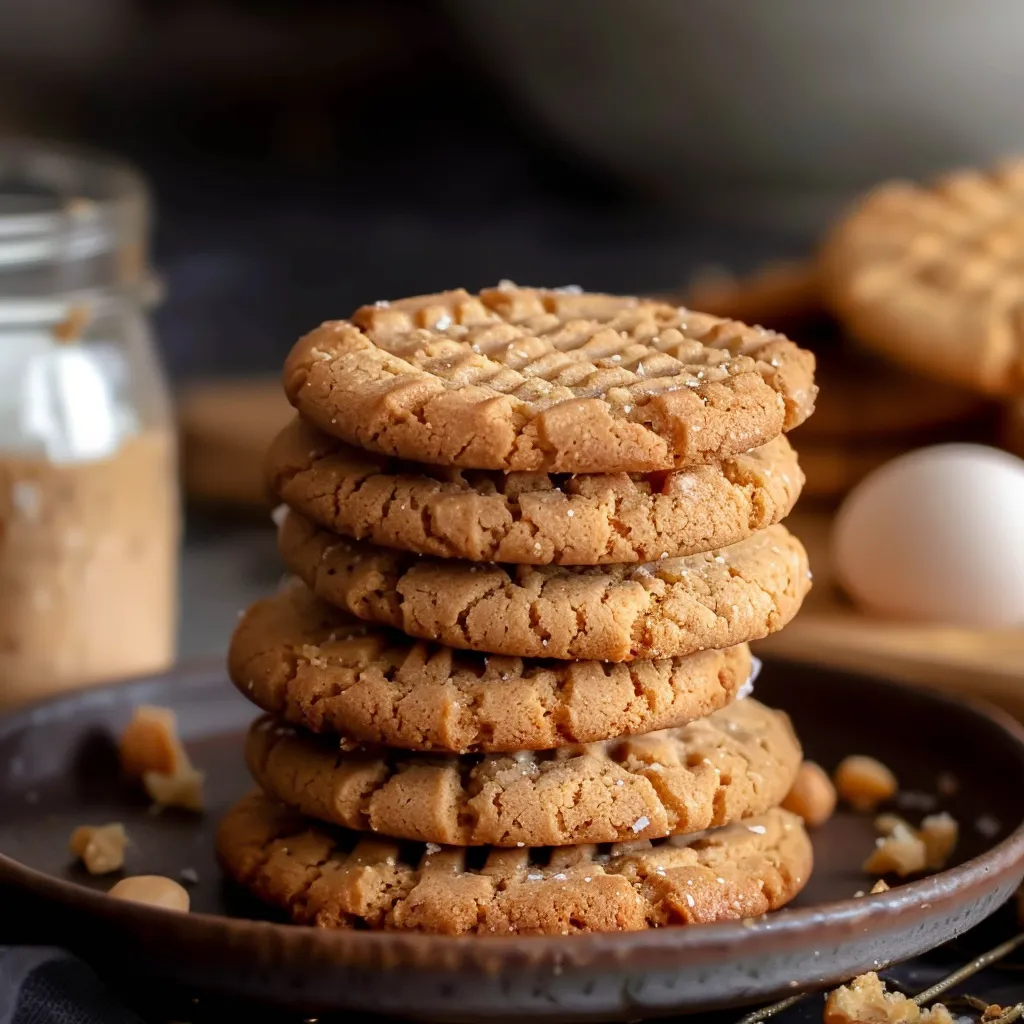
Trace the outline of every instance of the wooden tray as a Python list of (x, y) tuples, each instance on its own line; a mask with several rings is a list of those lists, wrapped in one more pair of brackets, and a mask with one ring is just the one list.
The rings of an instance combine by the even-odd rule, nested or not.
[(869, 617), (855, 609), (835, 586), (829, 552), (831, 517), (830, 511), (798, 511), (785, 523), (807, 546), (815, 584), (798, 616), (786, 629), (756, 645), (759, 652), (813, 664), (860, 671), (990, 699), (1024, 720), (1024, 630), (983, 630), (893, 622)]
[(183, 478), (187, 496), (192, 501), (252, 509), (265, 509), (272, 504), (264, 489), (262, 465), (265, 452), (273, 439), (295, 414), (285, 398), (279, 377), (229, 379), (218, 381), (198, 381), (184, 388), (178, 396), (177, 411), (182, 447)]

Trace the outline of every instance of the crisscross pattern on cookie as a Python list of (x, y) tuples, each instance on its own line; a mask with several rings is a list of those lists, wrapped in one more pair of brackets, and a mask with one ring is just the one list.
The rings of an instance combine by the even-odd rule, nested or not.
[(803, 421), (814, 407), (813, 357), (781, 335), (651, 300), (507, 286), (470, 294), (461, 290), (361, 308), (348, 320), (328, 322), (298, 342), (285, 364), (286, 394), (301, 413), (329, 433), (365, 448), (430, 463), (487, 469), (592, 472), (660, 470), (701, 463), (758, 446)]
[(549, 748), (681, 725), (712, 712), (730, 702), (750, 675), (750, 650), (742, 646), (675, 659), (643, 660), (621, 665), (594, 661), (569, 662), (482, 655), (411, 639), (385, 628), (370, 626), (315, 599), (304, 586), (295, 586), (255, 604), (245, 613), (231, 641), (228, 660), (230, 677), (241, 692), (260, 707), (314, 732), (341, 733), (359, 740), (415, 750), (508, 751)]
[(685, 555), (731, 544), (781, 520), (794, 506), (805, 481), (792, 448), (784, 437), (714, 465), (664, 473), (638, 474), (561, 474), (472, 471), (413, 464), (355, 449), (296, 419), (274, 442), (267, 455), (267, 477), (270, 490), (300, 512), (331, 530), (389, 547), (442, 557), (524, 564), (582, 565), (647, 561), (661, 557)]
[(824, 250), (822, 278), (829, 302), (856, 336), (895, 360), (927, 374), (993, 393), (1021, 392), (1024, 385), (1024, 167), (1024, 161), (1004, 164), (989, 172), (967, 171), (948, 175), (925, 187), (899, 181), (880, 187), (835, 228)]
[(784, 627), (797, 612), (810, 585), (806, 551), (781, 524), (718, 551), (630, 566), (581, 567), (507, 567), (450, 560), (435, 560), (343, 539), (291, 512), (280, 525), (279, 546), (286, 565), (322, 599), (363, 619), (398, 628), (407, 634), (471, 650), (521, 657), (626, 661), (636, 658), (676, 657), (759, 639)]
[(808, 836), (797, 817), (782, 810), (702, 835), (608, 847), (583, 846), (560, 849), (459, 849), (399, 842), (317, 825), (255, 793), (228, 812), (217, 833), (218, 856), (227, 874), (262, 900), (284, 910), (295, 922), (327, 928), (399, 929), (442, 934), (571, 934), (600, 931), (621, 931), (753, 917), (784, 905), (801, 890), (811, 872), (813, 856)]
[(266, 717), (254, 724), (247, 743), (247, 759), (254, 779), (269, 795), (311, 817), (361, 831), (369, 830), (396, 837), (456, 845), (532, 846), (608, 842), (692, 832), (763, 813), (782, 802), (792, 784), (801, 759), (801, 750), (786, 716), (747, 698), (682, 728), (577, 747), (502, 755), (449, 756), (388, 751), (381, 748), (342, 749)]

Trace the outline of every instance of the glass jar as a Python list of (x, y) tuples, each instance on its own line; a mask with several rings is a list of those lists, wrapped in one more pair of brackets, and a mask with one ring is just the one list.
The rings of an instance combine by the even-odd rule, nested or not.
[(180, 521), (175, 436), (168, 394), (145, 312), (156, 294), (147, 263), (148, 200), (143, 183), (132, 170), (104, 158), (37, 144), (0, 142), (0, 706), (8, 706), (63, 690), (164, 668), (173, 661)]

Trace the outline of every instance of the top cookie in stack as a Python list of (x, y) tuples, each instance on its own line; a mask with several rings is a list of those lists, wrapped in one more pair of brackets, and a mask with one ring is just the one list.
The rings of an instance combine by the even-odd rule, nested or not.
[[(748, 644), (790, 621), (810, 585), (805, 552), (780, 523), (797, 499), (804, 479), (784, 433), (812, 413), (814, 357), (778, 334), (654, 301), (503, 284), (475, 295), (460, 291), (367, 306), (302, 338), (286, 361), (284, 388), (301, 416), (272, 444), (267, 463), (270, 488), (290, 508), (279, 522), (279, 549), (297, 581), (247, 611), (232, 641), (229, 672), (241, 691), (273, 716), (255, 727), (247, 749), (251, 771), (267, 796), (249, 798), (223, 822), (219, 849), (227, 872), (301, 921), (442, 930), (563, 931), (567, 912), (575, 930), (644, 926), (764, 912), (794, 896), (810, 871), (810, 849), (800, 824), (778, 808), (800, 763), (800, 748), (784, 716), (750, 700), (734, 705), (752, 671)], [(423, 894), (435, 845), (529, 848), (521, 866), (540, 863), (535, 846), (673, 840), (688, 867), (662, 892), (642, 891), (638, 922), (612, 924), (588, 902), (532, 896), (529, 915), (517, 917), (493, 891), (495, 917), (468, 915), (465, 928), (403, 899), (374, 910), (344, 884), (365, 831), (428, 845), (401, 865), (409, 899)], [(313, 900), (297, 850), (300, 832), (340, 876)], [(463, 856), (457, 877), (483, 887), (498, 885), (498, 869), (470, 870)], [(718, 884), (694, 897), (694, 872), (713, 864)], [(598, 872), (597, 852), (580, 847), (573, 861)], [(723, 877), (755, 896), (726, 899)]]
[(652, 472), (708, 463), (762, 445), (804, 421), (814, 408), (813, 357), (780, 335), (654, 301), (562, 290), (523, 289), (508, 284), (473, 295), (460, 290), (360, 308), (350, 320), (328, 322), (302, 339), (285, 362), (284, 385), (290, 401), (305, 418), (329, 434), (370, 451), (436, 465), (473, 469), (582, 473)]

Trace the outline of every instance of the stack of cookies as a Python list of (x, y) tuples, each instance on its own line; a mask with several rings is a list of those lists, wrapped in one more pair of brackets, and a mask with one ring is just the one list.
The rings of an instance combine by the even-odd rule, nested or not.
[(267, 465), (270, 487), (284, 505), (278, 518), (280, 550), (293, 579), (245, 612), (231, 644), (229, 672), (238, 689), (267, 713), (249, 732), (246, 759), (259, 789), (227, 814), (217, 844), (227, 874), (296, 921), (327, 927), (399, 928), (444, 933), (565, 933), (635, 929), (760, 915), (789, 901), (808, 879), (812, 850), (800, 819), (779, 808), (800, 765), (801, 749), (786, 716), (747, 696), (754, 663), (747, 644), (785, 626), (800, 607), (810, 576), (803, 548), (780, 523), (799, 496), (803, 477), (785, 434), (814, 409), (814, 358), (781, 335), (660, 302), (502, 284), (475, 295), (460, 291), (362, 307), (348, 320), (326, 323), (299, 342), (285, 364), (284, 390), (300, 415), (271, 445)]

